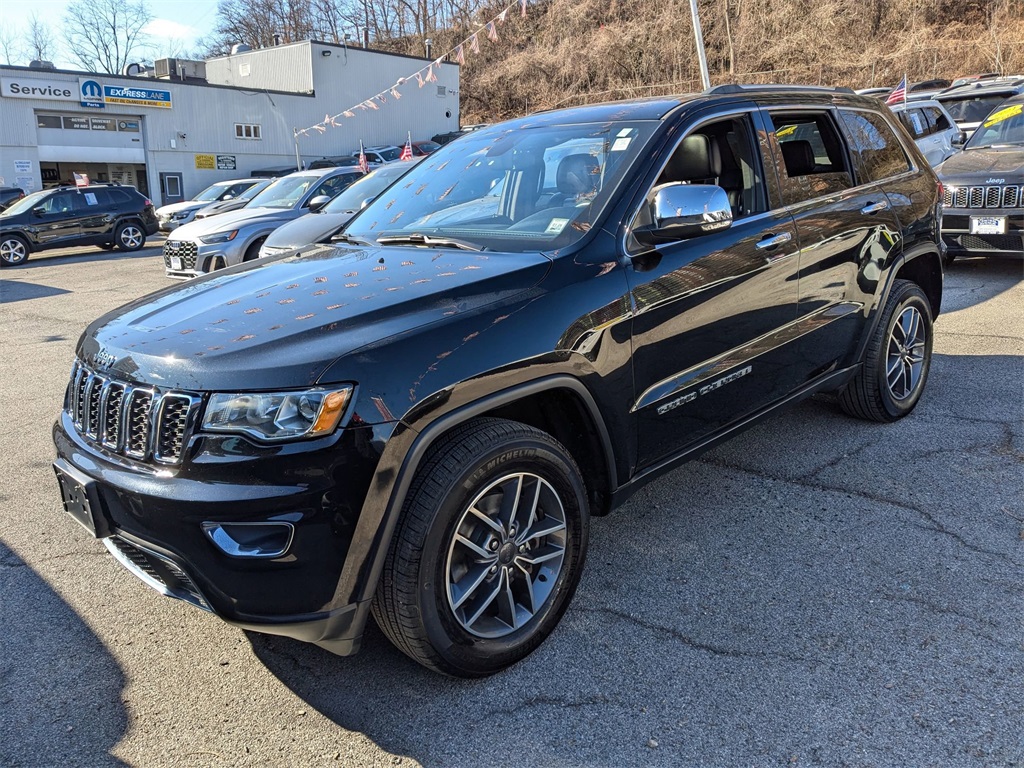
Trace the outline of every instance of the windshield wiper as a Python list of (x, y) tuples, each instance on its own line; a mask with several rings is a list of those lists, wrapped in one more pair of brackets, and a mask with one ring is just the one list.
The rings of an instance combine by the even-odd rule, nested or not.
[(416, 233), (406, 235), (384, 236), (377, 238), (377, 243), (385, 245), (419, 245), (455, 248), (479, 252), (486, 249), (471, 242), (459, 239), (444, 237), (438, 237)]
[(330, 238), (330, 242), (334, 243), (341, 242), (357, 245), (374, 245), (371, 241), (355, 237), (342, 232), (334, 235)]

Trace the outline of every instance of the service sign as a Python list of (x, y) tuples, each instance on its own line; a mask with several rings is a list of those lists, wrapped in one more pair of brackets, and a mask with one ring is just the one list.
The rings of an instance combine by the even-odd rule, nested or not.
[(0, 81), (0, 92), (4, 97), (17, 98), (43, 99), (65, 101), (79, 101), (79, 87), (73, 82), (66, 81), (16, 77), (2, 77)]
[(170, 90), (161, 90), (131, 85), (103, 85), (104, 101), (108, 104), (124, 104), (143, 107), (172, 108), (172, 96)]

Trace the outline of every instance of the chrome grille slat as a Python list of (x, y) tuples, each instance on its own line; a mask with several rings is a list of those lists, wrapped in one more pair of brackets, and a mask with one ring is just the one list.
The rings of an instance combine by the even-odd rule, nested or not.
[(65, 409), (79, 434), (87, 440), (94, 441), (106, 448), (140, 461), (153, 461), (163, 464), (180, 464), (202, 402), (199, 396), (177, 392), (165, 392), (152, 388), (135, 386), (94, 372), (77, 361), (72, 369), (65, 405)]
[(178, 241), (169, 239), (165, 242), (163, 250), (163, 256), (166, 268), (171, 269), (171, 257), (180, 257), (182, 261), (182, 269), (191, 269), (195, 267), (198, 253), (198, 247), (194, 242), (188, 241)]
[(944, 189), (943, 204), (944, 208), (960, 208), (973, 209), (996, 208), (1014, 208), (1024, 205), (1024, 190), (1018, 185), (1008, 185), (1002, 186), (948, 187)]

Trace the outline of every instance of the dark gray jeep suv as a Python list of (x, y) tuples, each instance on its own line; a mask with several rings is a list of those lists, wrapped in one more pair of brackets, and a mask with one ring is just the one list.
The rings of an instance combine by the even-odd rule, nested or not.
[(558, 624), (581, 577), (592, 517), (608, 514), (644, 483), (791, 403), (821, 391), (837, 391), (840, 407), (857, 417), (888, 423), (911, 413), (925, 389), (942, 292), (937, 179), (892, 114), (876, 100), (827, 89), (721, 86), (704, 93), (598, 105), (543, 113), (474, 131), (432, 153), (355, 216), (336, 241), (240, 264), (139, 300), (92, 322), (81, 337), (63, 409), (54, 428), (57, 479), (67, 512), (143, 582), (242, 627), (300, 638), (344, 655), (357, 651), (370, 613), (397, 648), (431, 669), (459, 676), (489, 675), (529, 655)]

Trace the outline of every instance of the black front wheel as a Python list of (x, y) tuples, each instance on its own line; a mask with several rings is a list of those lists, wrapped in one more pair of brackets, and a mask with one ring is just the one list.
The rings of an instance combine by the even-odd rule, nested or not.
[(926, 383), (930, 367), (933, 342), (932, 312), (929, 301), (918, 285), (906, 280), (896, 280), (883, 309), (877, 326), (869, 342), (861, 370), (839, 393), (839, 402), (844, 411), (859, 418), (882, 422), (896, 421), (910, 413), (918, 403)]
[(16, 266), (24, 263), (28, 259), (29, 253), (29, 247), (27, 242), (21, 237), (14, 235), (4, 235), (0, 237), (0, 267)]
[(415, 477), (390, 548), (372, 610), (381, 629), (400, 650), (428, 668), (454, 676), (477, 677), (493, 674), (515, 663), (536, 649), (557, 625), (569, 603), (581, 575), (588, 538), (589, 512), (584, 484), (571, 454), (550, 435), (518, 422), (481, 418), (456, 429), (434, 447)]

